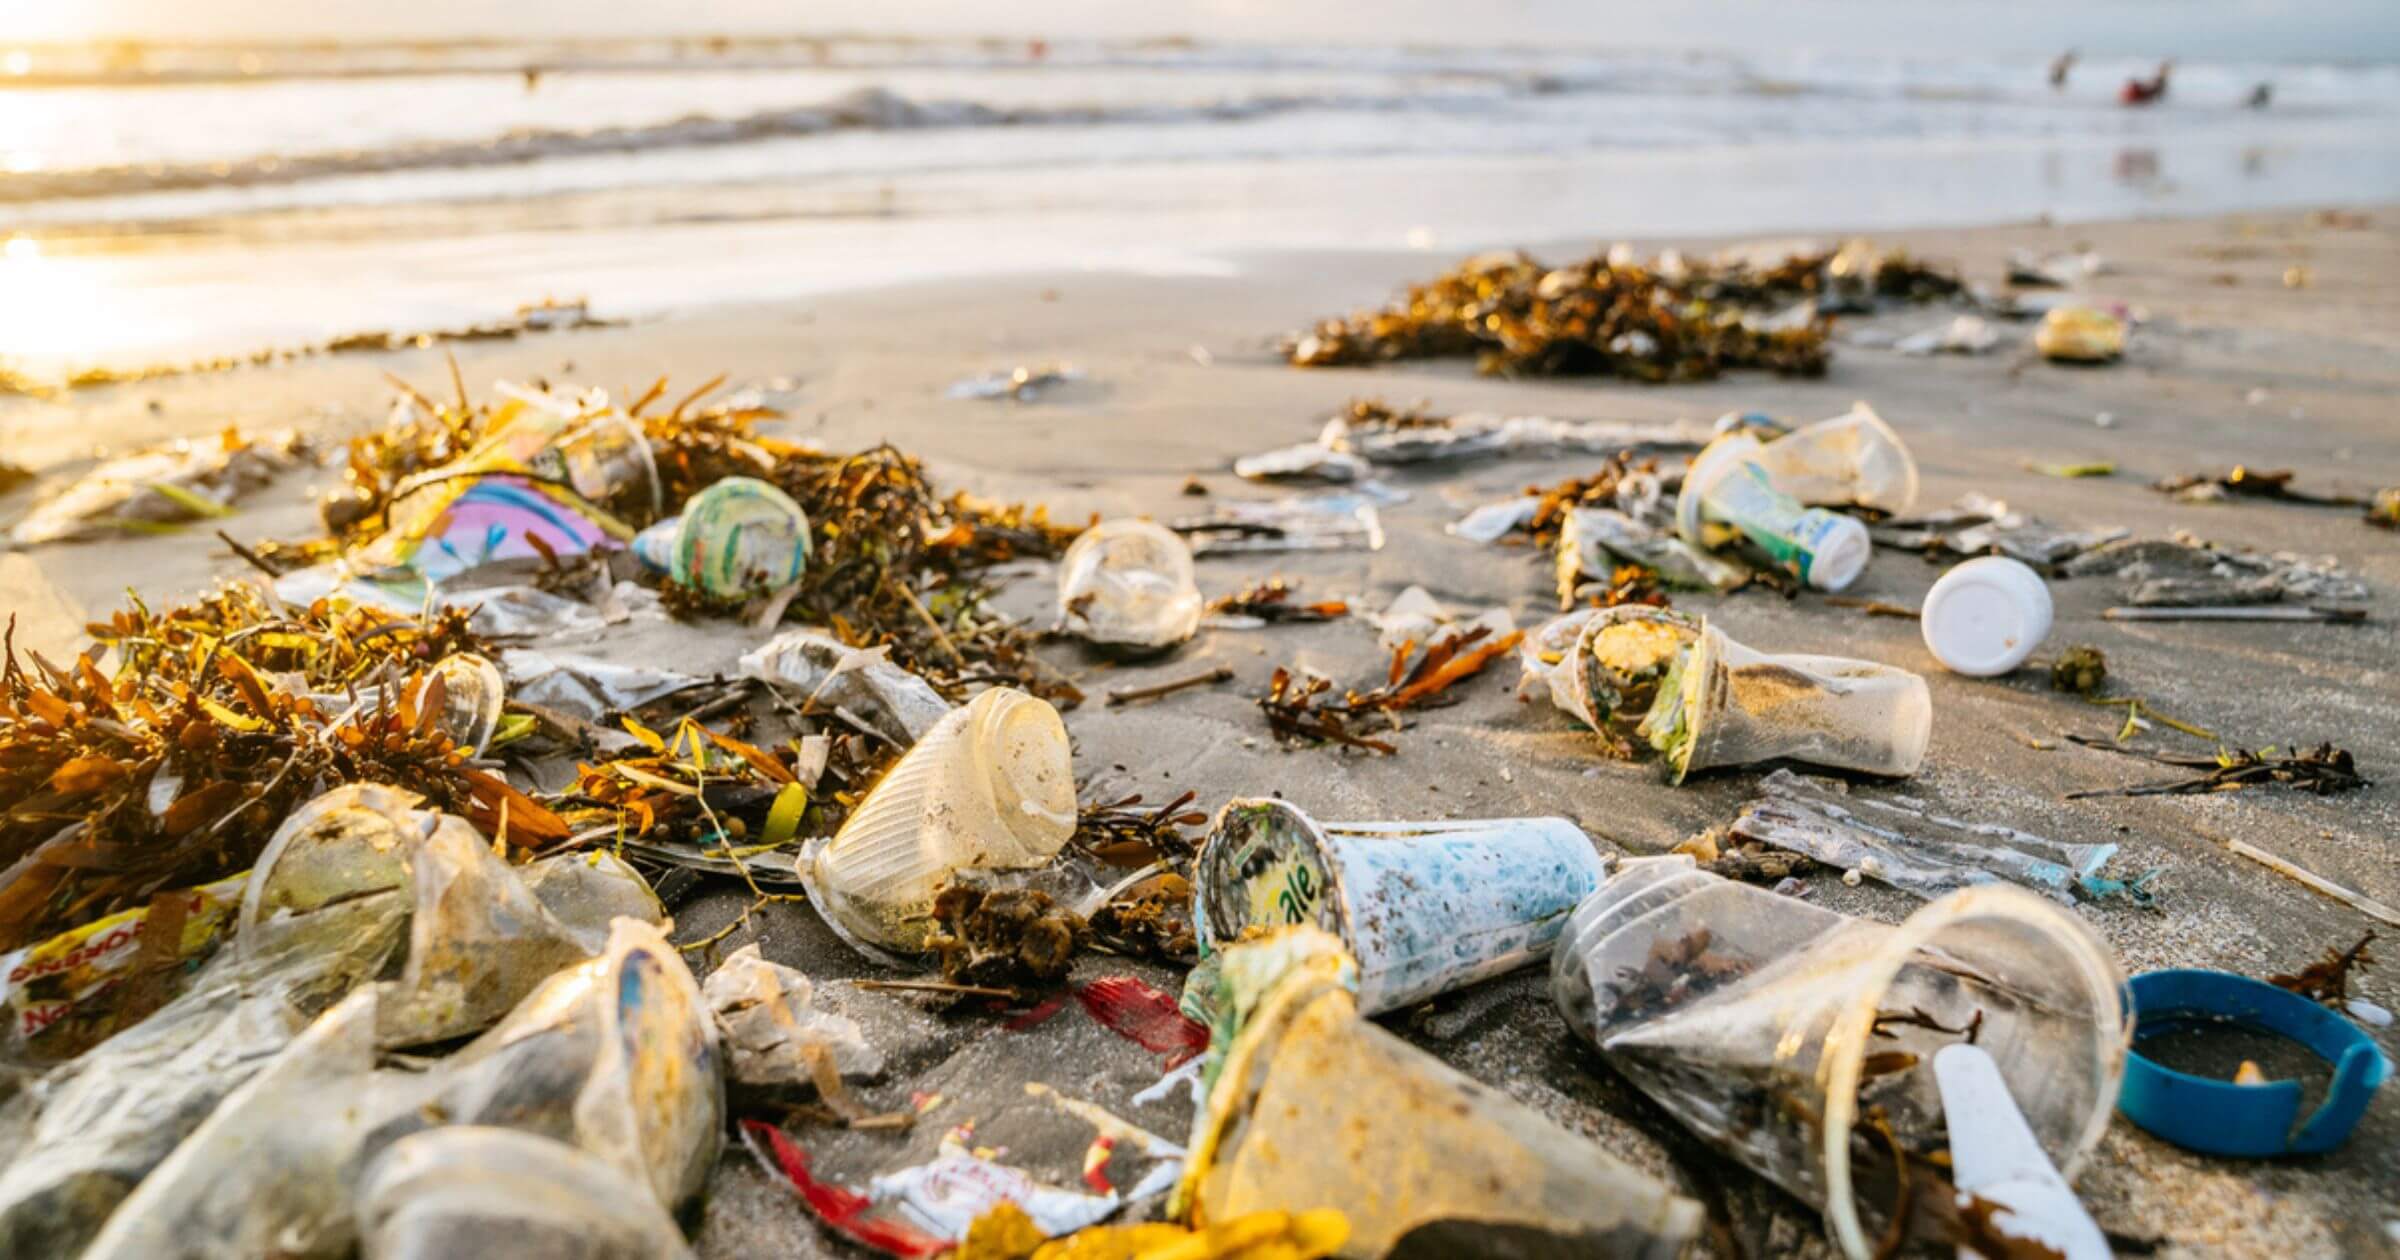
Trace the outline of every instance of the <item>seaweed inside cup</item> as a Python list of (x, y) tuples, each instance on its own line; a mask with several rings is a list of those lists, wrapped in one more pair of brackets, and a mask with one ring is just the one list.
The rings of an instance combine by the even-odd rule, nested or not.
[(1931, 732), (1931, 696), (1921, 676), (1896, 667), (1842, 657), (1763, 653), (1735, 641), (1704, 620), (1697, 635), (1668, 668), (1638, 731), (1661, 756), (1669, 782), (1680, 783), (1694, 770), (1786, 758), (1832, 768), (1896, 777), (1912, 775), (1922, 761)]
[(1634, 747), (1619, 729), (1627, 719), (1647, 712), (1683, 652), (1697, 639), (1703, 623), (1674, 610), (1643, 606), (1622, 606), (1604, 610), (1585, 624), (1570, 655), (1568, 692), (1576, 713), (1620, 756), (1630, 755)]
[(1699, 870), (1686, 857), (1633, 861), (1576, 911), (1553, 959), (1553, 998), (1575, 1032), (1694, 1133), (1820, 1210), (1846, 1253), (1862, 1259), (1911, 1236), (1928, 1237), (1946, 1186), (1948, 1125), (1931, 1059), (1941, 1048), (1964, 1041), (1990, 1052), (2043, 1154), (2069, 1178), (2110, 1121), (2130, 1033), (2122, 974), (2106, 947), (2073, 914), (2013, 886), (1980, 887), (1948, 894), (1896, 927), (1853, 918)]

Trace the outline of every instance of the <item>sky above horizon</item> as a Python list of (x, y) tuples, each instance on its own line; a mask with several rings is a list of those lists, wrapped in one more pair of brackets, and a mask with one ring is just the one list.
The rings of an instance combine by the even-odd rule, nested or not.
[(2400, 3), (2372, 0), (1965, 0), (1930, 4), (1917, 0), (1692, 0), (1670, 5), (1582, 0), (1490, 0), (1470, 7), (1451, 0), (1382, 0), (1365, 10), (1262, 0), (1159, 0), (1140, 6), (1104, 0), (1037, 0), (1006, 7), (973, 0), (714, 0), (671, 5), (632, 0), (414, 0), (408, 5), (348, 0), (0, 0), (0, 43), (115, 38), (186, 40), (545, 38), (680, 34), (888, 33), (892, 34), (1125, 37), (1179, 35), (1234, 41), (1314, 40), (1382, 44), (1412, 41), (1739, 48), (1804, 47), (1826, 52), (2030, 54), (2074, 44), (2092, 54), (2370, 61), (2400, 60)]

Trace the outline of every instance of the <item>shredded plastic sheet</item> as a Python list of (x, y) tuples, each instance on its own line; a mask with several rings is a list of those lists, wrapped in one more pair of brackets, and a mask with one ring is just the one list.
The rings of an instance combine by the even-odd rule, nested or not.
[(923, 679), (889, 661), (889, 644), (869, 649), (852, 648), (820, 630), (800, 628), (781, 633), (741, 657), (740, 668), (746, 676), (793, 686), (804, 696), (803, 711), (842, 707), (871, 722), (902, 747), (911, 745), (953, 708)]
[(2065, 902), (2117, 852), (2118, 845), (2061, 842), (2000, 825), (1948, 819), (1905, 797), (1876, 798), (1846, 795), (1818, 781), (1780, 768), (1760, 783), (1761, 795), (1747, 804), (1730, 829), (1731, 836), (1799, 852), (1836, 867), (1856, 871), (1929, 900), (1958, 889), (2007, 880)]
[(2180, 530), (2171, 538), (2116, 542), (2073, 558), (2062, 569), (2067, 576), (2114, 575), (2124, 582), (2129, 605), (2183, 607), (2245, 604), (2283, 601), (2347, 601), (2367, 598), (2368, 588), (2339, 567), (2333, 555), (2310, 557), (2288, 552), (2264, 553), (2210, 544)]
[(1669, 585), (1693, 589), (1732, 590), (1749, 579), (1746, 567), (1695, 547), (1665, 530), (1653, 528), (1620, 511), (1603, 508), (1577, 508), (1569, 512), (1557, 542), (1557, 576), (1562, 605), (1572, 605), (1579, 583), (1585, 579), (1605, 582), (1619, 561), (1651, 568)]
[(271, 481), (278, 473), (295, 465), (306, 451), (306, 442), (296, 431), (286, 430), (248, 441), (229, 428), (219, 439), (173, 444), (107, 461), (38, 503), (11, 531), (18, 545), (33, 545), (122, 530), (153, 532), (197, 519), (225, 515), (234, 499)]
[(1989, 553), (2004, 555), (2038, 567), (2058, 564), (2129, 535), (2129, 530), (2114, 527), (2082, 531), (2064, 529), (2011, 510), (2006, 503), (1970, 492), (1949, 508), (1912, 517), (1892, 519), (1870, 527), (1870, 535), (1878, 545), (1916, 551), (1942, 551), (1969, 556)]
[(1374, 496), (1356, 492), (1331, 492), (1263, 501), (1239, 501), (1220, 504), (1209, 514), (1174, 521), (1170, 527), (1188, 537), (1195, 555), (1296, 551), (1379, 550), (1385, 541)]
[(706, 680), (670, 670), (615, 664), (582, 655), (512, 648), (502, 653), (500, 665), (508, 680), (511, 697), (592, 721), (601, 721), (610, 713), (623, 711), (701, 684)]
[(797, 970), (765, 959), (755, 943), (729, 955), (702, 986), (702, 999), (708, 1004), (728, 1055), (728, 1066), (733, 1079), (745, 1085), (808, 1084), (815, 1079), (810, 1059), (815, 1052), (829, 1055), (836, 1070), (845, 1077), (871, 1077), (881, 1073), (885, 1064), (881, 1052), (867, 1042), (858, 1024), (844, 1015), (813, 1009), (814, 987), (809, 977)]

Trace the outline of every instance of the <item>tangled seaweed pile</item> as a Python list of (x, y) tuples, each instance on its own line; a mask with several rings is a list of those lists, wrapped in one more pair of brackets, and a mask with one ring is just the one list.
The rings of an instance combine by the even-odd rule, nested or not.
[(118, 655), (112, 677), (87, 654), (63, 669), (8, 644), (0, 682), (0, 881), (0, 949), (9, 949), (178, 889), (244, 871), (296, 805), (335, 785), (359, 782), (406, 782), (440, 807), (466, 816), (494, 835), (505, 809), (525, 835), (546, 812), (498, 778), (469, 766), (442, 725), (442, 696), (428, 668), (447, 655), (480, 647), (455, 609), (423, 622), (367, 608), (277, 610), (255, 589), (235, 587), (192, 605), (156, 613), (138, 604), (89, 629)]
[[(852, 646), (892, 645), (894, 663), (924, 676), (953, 700), (973, 683), (1004, 683), (1062, 702), (1079, 698), (1071, 686), (1038, 671), (1023, 631), (989, 613), (981, 571), (1013, 559), (1054, 557), (1082, 527), (1053, 524), (1042, 506), (992, 504), (963, 493), (939, 495), (916, 458), (887, 445), (843, 456), (757, 433), (756, 424), (777, 414), (755, 405), (700, 405), (722, 377), (656, 411), (667, 385), (663, 378), (621, 411), (603, 393), (512, 390), (497, 403), (473, 404), (461, 387), (450, 404), (408, 389), (388, 426), (351, 442), (345, 485), (323, 503), (330, 541), (264, 549), (271, 562), (323, 560), (372, 540), (392, 524), (395, 506), (443, 481), (491, 474), (540, 481), (557, 495), (631, 531), (676, 514), (691, 496), (729, 476), (752, 477), (774, 484), (806, 511), (813, 537), (810, 563), (784, 610), (787, 619), (822, 625)], [(469, 470), (526, 431), (553, 432), (569, 427), (615, 431), (640, 438), (642, 475), (599, 482), (568, 466), (489, 473)], [(664, 591), (670, 607), (689, 616), (735, 612), (687, 588)]]
[[(1645, 267), (1620, 250), (1552, 268), (1519, 251), (1478, 255), (1428, 283), (1412, 286), (1404, 298), (1382, 310), (1326, 320), (1285, 340), (1284, 351), (1295, 367), (1351, 366), (1407, 359), (1474, 356), (1483, 373), (1514, 376), (1610, 375), (1651, 382), (1706, 380), (1732, 368), (1755, 368), (1796, 375), (1821, 375), (1828, 359), (1826, 309), (1853, 309), (1881, 298), (1918, 301), (1955, 296), (1963, 290), (1956, 277), (1895, 253), (1882, 254), (1856, 241), (1840, 251), (1799, 255), (1762, 269), (1740, 261), (1693, 265), (1672, 256)], [(1818, 308), (1765, 319), (1767, 310), (1812, 300)]]

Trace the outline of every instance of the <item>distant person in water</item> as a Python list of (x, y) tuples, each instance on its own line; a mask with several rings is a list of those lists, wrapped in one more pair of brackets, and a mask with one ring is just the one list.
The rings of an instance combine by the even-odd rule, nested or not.
[(2058, 55), (2050, 64), (2048, 72), (2048, 80), (2054, 90), (2061, 90), (2066, 86), (2070, 73), (2078, 58), (2077, 50), (2069, 49)]
[(2152, 104), (2164, 98), (2168, 91), (2172, 60), (2162, 62), (2154, 76), (2148, 80), (2128, 79), (2120, 90), (2120, 101), (2129, 106), (2140, 106)]
[(2247, 107), (2253, 109), (2265, 109), (2270, 105), (2272, 96), (2272, 85), (2268, 82), (2261, 82), (2255, 86), (2245, 102)]

